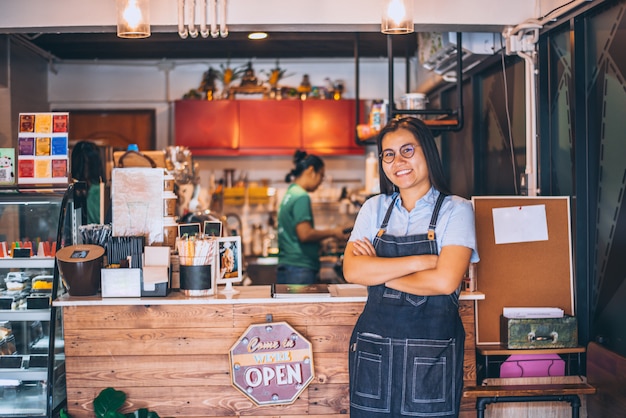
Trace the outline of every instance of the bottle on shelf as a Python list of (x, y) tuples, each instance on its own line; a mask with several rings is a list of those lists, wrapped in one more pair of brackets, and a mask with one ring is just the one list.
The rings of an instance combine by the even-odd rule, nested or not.
[(268, 225), (267, 232), (265, 235), (263, 246), (263, 256), (277, 255), (279, 251), (278, 246), (278, 237), (277, 232), (275, 226), (275, 222), (273, 214), (270, 214), (268, 221)]

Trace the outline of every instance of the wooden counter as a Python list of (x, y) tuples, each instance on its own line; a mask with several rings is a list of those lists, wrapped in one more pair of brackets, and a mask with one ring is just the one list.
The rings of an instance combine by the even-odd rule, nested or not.
[[(271, 417), (310, 415), (329, 417), (346, 416), (349, 412), (347, 349), (351, 332), (365, 302), (364, 292), (348, 287), (335, 289), (339, 297), (313, 297), (286, 299), (271, 299), (269, 286), (236, 287), (242, 292), (229, 300), (222, 295), (206, 297), (186, 297), (176, 291), (166, 298), (134, 298), (64, 297), (53, 302), (63, 309), (67, 383), (68, 413), (74, 417), (93, 417), (93, 400), (103, 388), (112, 387), (127, 394), (128, 411), (143, 407), (155, 411), (162, 417), (221, 417), (241, 415)], [(267, 322), (269, 314), (273, 321), (286, 321), (311, 342), (315, 361), (315, 378), (294, 403), (289, 405), (258, 406), (231, 385), (228, 351), (250, 325)], [(474, 300), (484, 298), (483, 293), (462, 293), (460, 311), (466, 331), (465, 380), (473, 385), (476, 381), (474, 322)], [(461, 408), (468, 411), (474, 411), (474, 402), (469, 402)]]

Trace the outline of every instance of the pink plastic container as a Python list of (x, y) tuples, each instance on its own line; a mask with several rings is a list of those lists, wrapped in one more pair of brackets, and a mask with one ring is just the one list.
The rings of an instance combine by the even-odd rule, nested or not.
[(536, 377), (565, 376), (565, 361), (556, 354), (529, 354), (525, 355), (510, 355), (507, 360), (502, 363), (500, 370), (500, 378), (517, 377)]

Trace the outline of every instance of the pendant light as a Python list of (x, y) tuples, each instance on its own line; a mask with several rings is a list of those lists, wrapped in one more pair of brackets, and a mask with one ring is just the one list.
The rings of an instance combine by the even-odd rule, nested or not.
[(383, 0), (383, 10), (381, 26), (381, 32), (387, 34), (408, 34), (414, 32), (413, 12), (414, 8), (413, 4), (414, 0)]
[(149, 0), (116, 0), (117, 8), (117, 36), (123, 38), (145, 38), (150, 36), (149, 9)]

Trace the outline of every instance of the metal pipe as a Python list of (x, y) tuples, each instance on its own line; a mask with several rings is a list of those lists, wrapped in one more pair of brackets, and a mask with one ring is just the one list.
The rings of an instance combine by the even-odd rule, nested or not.
[(212, 14), (211, 23), (211, 29), (210, 31), (211, 37), (216, 38), (219, 36), (219, 31), (217, 27), (217, 11), (218, 13), (217, 4), (217, 0), (210, 0), (210, 5), (209, 9)]
[(220, 16), (220, 35), (223, 39), (224, 38), (228, 36), (228, 30), (226, 25), (227, 5), (227, 0), (221, 0), (221, 4), (222, 6)]
[[(359, 52), (360, 40), (359, 33), (355, 31), (354, 48), (355, 70), (355, 103), (356, 101), (355, 109), (355, 129), (360, 123), (360, 57)], [(355, 141), (357, 145), (363, 145), (360, 144), (358, 134), (355, 137)]]
[(388, 102), (387, 121), (391, 120), (395, 115), (396, 110), (394, 96), (394, 71), (393, 56), (392, 35), (387, 35), (387, 44), (388, 66)]
[(527, 53), (518, 50), (517, 54), (525, 60), (525, 100), (526, 122), (526, 167), (525, 172), (527, 179), (528, 196), (537, 196), (539, 192), (538, 188), (537, 163), (537, 137), (536, 114), (536, 82), (535, 77), (536, 67), (535, 62), (536, 52), (534, 51)]
[(405, 92), (410, 94), (411, 90), (411, 82), (410, 71), (411, 69), (409, 51), (409, 43), (407, 42), (405, 46)]
[(207, 1), (209, 0), (200, 0), (200, 13), (201, 17), (200, 22), (201, 20), (200, 27), (200, 33), (203, 38), (207, 38), (209, 35), (209, 31), (207, 27)]
[(184, 14), (185, 5), (185, 1), (183, 0), (178, 0), (178, 33), (180, 37), (180, 38), (185, 39), (188, 37), (188, 31), (185, 27), (184, 23), (184, 19), (185, 13)]
[(456, 86), (457, 88), (457, 124), (449, 129), (456, 132), (459, 131), (463, 128), (464, 123), (463, 100), (463, 69), (462, 62), (463, 58), (462, 45), (462, 32), (457, 32), (457, 76)]
[(197, 37), (199, 32), (198, 31), (195, 25), (195, 0), (189, 0), (190, 2), (190, 7), (188, 8), (189, 18), (188, 29), (189, 27), (189, 34), (192, 38), (196, 38)]

